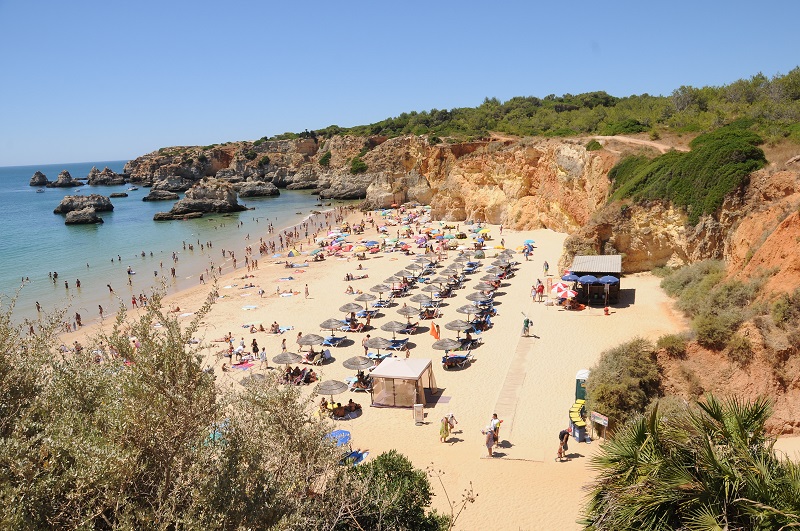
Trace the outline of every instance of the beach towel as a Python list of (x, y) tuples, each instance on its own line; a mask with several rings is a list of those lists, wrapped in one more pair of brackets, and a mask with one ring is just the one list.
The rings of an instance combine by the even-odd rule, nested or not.
[(194, 312), (188, 312), (180, 314), (180, 317), (185, 317), (190, 316), (194, 314)]
[(247, 305), (242, 307), (243, 310), (251, 310), (256, 309), (259, 307), (255, 305)]
[(277, 280), (279, 281), (289, 281), (294, 280), (294, 278), (290, 276), (288, 277), (282, 277)]
[(245, 370), (255, 365), (251, 362), (245, 362), (247, 363), (236, 364), (232, 365), (233, 368), (238, 369)]
[(281, 293), (280, 297), (289, 297), (293, 296), (293, 293), (291, 292), (287, 292), (285, 293)]
[(279, 333), (283, 333), (290, 330), (292, 330), (295, 328), (292, 326), (283, 326), (279, 327)]

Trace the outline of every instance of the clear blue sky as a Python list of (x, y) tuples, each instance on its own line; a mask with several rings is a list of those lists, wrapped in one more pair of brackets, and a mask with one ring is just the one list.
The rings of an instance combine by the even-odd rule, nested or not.
[(0, 0), (0, 166), (129, 159), (165, 146), (210, 144), (336, 125), (347, 126), (374, 122), (406, 111), (476, 106), (486, 97), (538, 96), (604, 90), (616, 96), (646, 93), (667, 95), (680, 85), (721, 85), (762, 72), (771, 77), (800, 65), (800, 0), (706, 2), (697, 0), (592, 2), (354, 1), (126, 1)]

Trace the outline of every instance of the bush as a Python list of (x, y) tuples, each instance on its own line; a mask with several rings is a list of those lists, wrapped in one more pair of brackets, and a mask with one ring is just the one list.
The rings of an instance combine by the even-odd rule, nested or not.
[(659, 140), (661, 138), (660, 134), (657, 130), (653, 129), (649, 132), (649, 136), (650, 140), (655, 141)]
[(354, 175), (364, 173), (368, 171), (368, 166), (363, 161), (360, 157), (354, 157), (351, 162), (350, 167), (350, 173)]
[(598, 363), (592, 368), (587, 384), (587, 391), (591, 410), (597, 411), (607, 416), (614, 424), (623, 423), (635, 415), (643, 412), (650, 401), (658, 396), (661, 382), (652, 343), (642, 338), (638, 338), (603, 352)]
[(731, 337), (731, 333), (736, 330), (743, 320), (742, 315), (733, 310), (717, 313), (709, 312), (705, 312), (699, 315), (694, 319), (692, 324), (697, 336), (698, 343), (708, 348), (715, 349), (720, 349), (724, 348)]
[(729, 358), (732, 361), (742, 366), (746, 365), (752, 358), (752, 345), (749, 339), (738, 334), (734, 334), (727, 342), (727, 354)]
[(253, 160), (257, 157), (257, 152), (253, 150), (248, 150), (244, 152), (244, 157), (248, 160), (252, 161)]
[(260, 167), (264, 167), (269, 165), (270, 164), (270, 160), (269, 156), (265, 155), (259, 160), (258, 165)]
[(331, 156), (332, 156), (330, 151), (328, 151), (320, 157), (319, 162), (320, 166), (322, 166), (326, 168), (330, 166)]
[(682, 357), (686, 355), (687, 340), (686, 336), (682, 334), (668, 334), (662, 336), (657, 340), (656, 347), (659, 349), (663, 349), (672, 357)]
[(435, 512), (426, 513), (425, 508), (429, 506), (433, 495), (428, 477), (425, 472), (414, 468), (409, 459), (395, 450), (391, 450), (370, 461), (366, 462), (355, 469), (356, 475), (366, 482), (372, 494), (356, 519), (358, 527), (349, 525), (347, 529), (397, 529), (434, 530), (448, 528), (449, 519)]
[(202, 163), (206, 163), (208, 160), (208, 158), (202, 153), (197, 156), (197, 160)]
[(603, 146), (598, 141), (593, 139), (588, 142), (585, 147), (587, 151), (592, 151), (599, 150), (603, 149)]

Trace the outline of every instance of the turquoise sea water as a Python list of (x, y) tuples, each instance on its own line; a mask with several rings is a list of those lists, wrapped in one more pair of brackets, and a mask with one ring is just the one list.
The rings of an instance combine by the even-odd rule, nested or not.
[[(145, 202), (141, 200), (150, 190), (143, 187), (136, 191), (127, 191), (130, 185), (110, 186), (84, 186), (76, 188), (47, 188), (43, 194), (27, 184), (36, 170), (42, 171), (52, 182), (64, 168), (75, 178), (86, 177), (93, 166), (101, 170), (106, 166), (120, 173), (126, 161), (108, 161), (34, 166), (0, 167), (0, 217), (3, 234), (0, 238), (0, 293), (4, 306), (16, 295), (15, 320), (36, 317), (35, 302), (39, 302), (45, 312), (57, 307), (70, 306), (70, 316), (79, 311), (85, 323), (97, 317), (99, 303), (108, 314), (118, 307), (120, 298), (129, 304), (131, 295), (145, 293), (164, 278), (168, 280), (170, 292), (196, 284), (198, 274), (212, 262), (223, 267), (223, 273), (231, 272), (231, 264), (222, 260), (222, 249), (235, 250), (242, 266), (247, 233), (257, 259), (259, 237), (266, 236), (267, 224), (271, 221), (277, 230), (298, 223), (316, 208), (317, 196), (307, 192), (282, 190), (279, 197), (246, 199), (239, 202), (256, 209), (229, 215), (214, 215), (194, 220), (159, 222), (151, 220), (156, 212), (170, 210), (172, 202)], [(64, 216), (52, 213), (65, 195), (109, 194), (126, 190), (130, 197), (112, 199), (114, 212), (100, 213), (105, 223), (94, 225), (65, 226)], [(213, 249), (200, 251), (198, 241), (213, 241)], [(183, 241), (194, 244), (194, 251), (183, 250)], [(137, 273), (129, 277), (133, 285), (128, 285), (128, 265)], [(55, 271), (59, 274), (55, 284), (47, 274)], [(175, 265), (177, 279), (170, 279), (170, 268)], [(178, 263), (173, 265), (172, 252), (178, 253)], [(107, 283), (114, 287), (115, 295), (108, 293)], [(81, 280), (81, 289), (75, 288), (76, 278)]]

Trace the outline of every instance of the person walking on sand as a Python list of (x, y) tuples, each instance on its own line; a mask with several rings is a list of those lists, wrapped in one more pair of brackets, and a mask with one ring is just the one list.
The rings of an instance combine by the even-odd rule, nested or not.
[(548, 274), (549, 269), (549, 265), (547, 261), (544, 261), (543, 266), (544, 275), (547, 276)]
[(371, 338), (370, 334), (366, 334), (366, 335), (362, 340), (362, 346), (364, 349), (364, 356), (367, 356), (368, 352), (368, 350), (367, 341)]
[(309, 291), (308, 284), (305, 284), (304, 292), (305, 298), (306, 300), (309, 296)]
[(103, 309), (101, 305), (98, 305), (99, 313), (102, 321), (103, 317)]
[(485, 443), (488, 453), (488, 457), (493, 457), (493, 448), (496, 441), (494, 432), (491, 427), (492, 426), (488, 426), (480, 432), (485, 435)]
[(537, 293), (538, 302), (542, 302), (543, 301), (544, 291), (544, 285), (540, 279), (537, 279), (536, 289)]
[(449, 417), (445, 416), (441, 418), (440, 433), (440, 442), (445, 444), (450, 435), (450, 426)]
[(286, 338), (284, 337), (281, 344), (282, 352), (283, 353), (287, 352), (286, 342)]
[(569, 429), (565, 429), (559, 432), (559, 446), (557, 454), (556, 461), (561, 462), (564, 457), (565, 459), (565, 453), (568, 449), (568, 441), (570, 433)]
[(499, 442), (499, 431), (500, 425), (503, 421), (498, 419), (498, 415), (494, 412), (490, 421), (490, 427), (494, 435), (494, 446), (497, 446)]
[(302, 349), (302, 345), (300, 344), (300, 340), (302, 336), (302, 332), (298, 332), (298, 334), (296, 340), (296, 341), (298, 345), (298, 353), (300, 353)]

